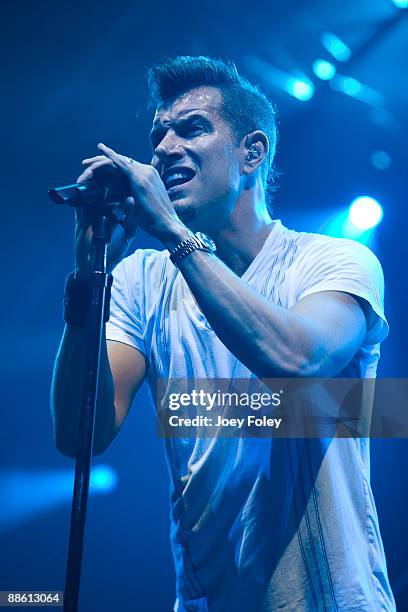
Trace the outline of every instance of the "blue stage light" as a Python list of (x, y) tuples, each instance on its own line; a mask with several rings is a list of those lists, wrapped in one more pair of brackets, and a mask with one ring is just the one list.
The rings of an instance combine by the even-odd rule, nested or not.
[(359, 100), (373, 107), (381, 107), (385, 101), (383, 95), (379, 92), (367, 85), (350, 76), (345, 76), (337, 73), (330, 81), (330, 86), (331, 88), (344, 94)]
[(296, 77), (289, 73), (284, 71), (269, 63), (262, 60), (256, 56), (246, 56), (243, 61), (251, 71), (267, 82), (301, 101), (307, 101), (313, 96), (315, 89), (313, 82), (305, 75), (300, 71), (296, 71), (297, 75)]
[(354, 199), (349, 208), (340, 210), (325, 222), (320, 229), (321, 233), (331, 236), (355, 240), (366, 245), (370, 245), (375, 235), (375, 228), (380, 222), (383, 216), (383, 211), (381, 205), (373, 198), (369, 196), (361, 196)]
[(370, 112), (369, 118), (373, 123), (382, 127), (390, 128), (394, 124), (395, 126), (395, 121), (393, 116), (387, 109), (383, 108), (372, 108)]
[(393, 3), (399, 8), (407, 8), (408, 6), (408, 0), (393, 0)]
[[(0, 532), (32, 519), (39, 515), (50, 511), (61, 505), (70, 503), (72, 498), (74, 478), (74, 469), (69, 470), (47, 471), (42, 470), (34, 471), (24, 470), (0, 471), (0, 489), (2, 496), (0, 515)], [(106, 494), (113, 490), (117, 484), (118, 479), (116, 473), (112, 468), (102, 465), (97, 465), (91, 470), (90, 489), (90, 494)]]
[(73, 482), (73, 470), (59, 471), (27, 471), (14, 470), (0, 472), (0, 489), (2, 493), (2, 504), (0, 514), (0, 531), (31, 519), (42, 513), (49, 511), (61, 504), (69, 502), (72, 496)]
[(317, 77), (323, 80), (329, 80), (336, 74), (336, 70), (335, 66), (331, 63), (327, 61), (320, 59), (316, 59), (313, 64), (313, 71)]
[(350, 206), (348, 216), (352, 225), (359, 230), (365, 231), (373, 228), (379, 224), (383, 216), (383, 209), (377, 200), (369, 196), (360, 196), (355, 199)]
[(348, 95), (353, 97), (357, 97), (361, 90), (361, 83), (355, 79), (351, 77), (346, 77), (343, 82), (344, 92)]
[(102, 465), (97, 465), (92, 469), (91, 473), (90, 482), (90, 486), (91, 490), (98, 491), (110, 491), (116, 487), (117, 483), (117, 476), (113, 469), (108, 466)]
[(340, 38), (333, 34), (328, 32), (326, 32), (321, 35), (321, 40), (322, 44), (326, 49), (336, 60), (341, 61), (348, 61), (351, 56), (351, 51), (348, 47)]
[(301, 101), (307, 101), (313, 96), (314, 92), (314, 85), (309, 81), (298, 79), (293, 78), (289, 78), (286, 85), (286, 89), (288, 93), (297, 99)]
[(384, 170), (388, 169), (391, 164), (391, 159), (390, 155), (386, 152), (382, 150), (377, 150), (372, 153), (371, 158), (371, 162), (376, 169), (380, 170)]

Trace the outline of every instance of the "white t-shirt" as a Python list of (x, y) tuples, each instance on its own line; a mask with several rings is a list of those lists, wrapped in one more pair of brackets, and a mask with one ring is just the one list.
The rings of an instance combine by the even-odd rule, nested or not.
[[(261, 439), (247, 438), (166, 439), (166, 454), (171, 480), (171, 537), (177, 577), (176, 611), (240, 612), (347, 611), (393, 611), (396, 607), (389, 584), (376, 510), (369, 482), (369, 441), (365, 439)], [(183, 276), (169, 260), (167, 251), (139, 250), (119, 263), (114, 272), (110, 320), (107, 325), (107, 339), (127, 343), (145, 354), (148, 365), (148, 380), (154, 396), (157, 378), (249, 378), (255, 376), (230, 353), (214, 333), (195, 301)], [(344, 291), (365, 299), (375, 314), (362, 346), (351, 362), (339, 375), (347, 377), (374, 377), (379, 357), (379, 344), (387, 335), (388, 327), (383, 311), (383, 274), (378, 260), (368, 248), (354, 241), (289, 230), (276, 220), (261, 250), (241, 278), (274, 304), (288, 309), (308, 294), (328, 290)]]

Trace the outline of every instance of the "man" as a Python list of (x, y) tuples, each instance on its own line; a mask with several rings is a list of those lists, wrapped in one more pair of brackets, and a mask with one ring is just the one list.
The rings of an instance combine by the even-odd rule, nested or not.
[[(369, 250), (354, 242), (292, 231), (269, 217), (266, 194), (275, 151), (276, 133), (274, 109), (263, 94), (238, 74), (234, 65), (207, 58), (180, 57), (151, 69), (149, 77), (150, 91), (156, 109), (151, 136), (153, 151), (152, 165), (142, 164), (99, 144), (100, 156), (84, 160), (83, 182), (113, 163), (129, 181), (133, 198), (123, 232), (111, 249), (111, 267), (120, 260), (137, 224), (164, 244), (166, 251), (138, 250), (115, 267), (110, 319), (106, 331), (95, 432), (94, 453), (102, 453), (120, 430), (137, 390), (146, 376), (154, 394), (157, 379), (240, 378), (374, 377), (379, 355), (378, 345), (388, 333), (383, 310), (383, 282), (380, 264)], [(171, 480), (171, 536), (177, 576), (177, 611), (374, 611), (395, 609), (369, 480), (369, 452), (367, 439), (302, 440), (199, 438), (165, 440)], [(57, 446), (64, 454), (75, 456), (85, 332), (83, 323), (69, 316), (57, 361), (53, 386), (53, 400)], [(82, 212), (77, 219), (76, 271), (70, 290), (88, 281), (91, 261), (91, 216)]]

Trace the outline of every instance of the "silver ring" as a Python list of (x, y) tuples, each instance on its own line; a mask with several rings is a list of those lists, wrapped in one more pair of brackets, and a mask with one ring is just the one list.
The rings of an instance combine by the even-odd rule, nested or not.
[(127, 158), (127, 160), (129, 164), (133, 164), (134, 162), (135, 161), (131, 158)]

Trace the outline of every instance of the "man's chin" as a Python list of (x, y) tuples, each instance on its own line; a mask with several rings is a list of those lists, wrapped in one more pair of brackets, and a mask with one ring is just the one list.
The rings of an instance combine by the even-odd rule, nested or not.
[(185, 199), (181, 199), (172, 201), (175, 210), (178, 216), (182, 222), (188, 226), (194, 221), (196, 220), (199, 215), (199, 211), (200, 207), (198, 203), (189, 201)]

